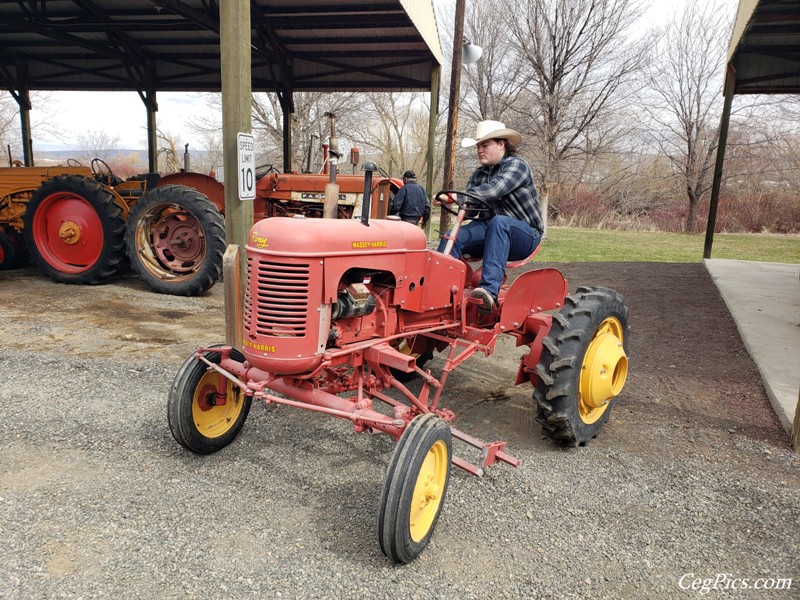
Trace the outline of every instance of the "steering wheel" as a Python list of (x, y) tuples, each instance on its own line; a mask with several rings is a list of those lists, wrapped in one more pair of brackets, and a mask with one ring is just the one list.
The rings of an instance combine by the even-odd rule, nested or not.
[[(442, 201), (442, 197), (450, 200), (458, 206), (459, 210), (465, 210), (470, 212), (477, 213), (475, 218), (485, 218), (490, 217), (493, 213), (491, 203), (475, 194), (471, 192), (456, 190), (441, 190), (434, 194), (434, 199), (438, 200), (443, 203), (439, 207), (457, 217), (458, 212)], [(458, 196), (466, 196), (469, 200), (463, 200)]]
[(103, 160), (99, 158), (93, 158), (91, 161), (91, 168), (94, 175), (101, 183), (104, 183), (110, 186), (115, 184), (118, 180), (107, 163)]
[(70, 167), (81, 167), (84, 165), (77, 160), (72, 158), (68, 158), (66, 162), (66, 165)]
[(264, 164), (255, 167), (255, 177), (257, 181), (261, 179), (272, 172), (279, 173), (279, 171), (271, 164)]

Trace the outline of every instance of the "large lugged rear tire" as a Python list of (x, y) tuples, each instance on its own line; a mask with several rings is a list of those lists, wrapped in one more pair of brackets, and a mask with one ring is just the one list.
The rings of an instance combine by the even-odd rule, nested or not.
[[(215, 371), (211, 370), (193, 355), (184, 361), (174, 379), (168, 396), (168, 423), (173, 436), (180, 445), (196, 454), (210, 454), (219, 450), (230, 444), (238, 435), (249, 413), (253, 397), (247, 395), (235, 384)], [(217, 404), (216, 393), (222, 383), (226, 390), (226, 404)], [(219, 364), (222, 356), (218, 353), (209, 353), (205, 357), (212, 363)], [(244, 356), (234, 348), (230, 357), (239, 362), (244, 362)]]
[(127, 221), (125, 236), (129, 260), (134, 271), (156, 292), (175, 295), (196, 296), (208, 291), (221, 277), (223, 255), (226, 247), (224, 221), (214, 204), (204, 195), (189, 187), (177, 185), (166, 185), (149, 191), (137, 201)]
[(543, 341), (543, 348), (540, 361), (536, 368), (538, 379), (533, 397), (538, 406), (537, 420), (542, 426), (547, 436), (564, 445), (583, 445), (597, 434), (608, 418), (615, 398), (622, 390), (627, 376), (628, 366), (627, 354), (628, 310), (621, 295), (615, 291), (607, 288), (579, 287), (575, 294), (567, 297), (563, 308), (554, 315), (551, 330)]
[(103, 283), (116, 274), (124, 257), (124, 235), (125, 225), (122, 208), (115, 203), (115, 196), (99, 183), (89, 178), (77, 175), (66, 175), (47, 180), (31, 195), (23, 218), (26, 247), (37, 266), (54, 281), (63, 283), (86, 284), (96, 284)]
[(400, 439), (396, 448), (386, 476), (381, 498), (378, 521), (378, 536), (382, 552), (396, 563), (405, 564), (415, 559), (428, 544), (438, 520), (445, 498), (449, 481), (452, 456), (452, 442), (450, 428), (444, 420), (432, 414), (424, 414), (416, 417), (410, 422)]

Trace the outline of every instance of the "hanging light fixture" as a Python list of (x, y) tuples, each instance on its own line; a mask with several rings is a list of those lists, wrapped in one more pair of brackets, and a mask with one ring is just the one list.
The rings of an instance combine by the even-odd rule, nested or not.
[(462, 60), (462, 64), (471, 64), (477, 62), (481, 58), (483, 51), (482, 47), (473, 44), (469, 39), (465, 37), (463, 45)]

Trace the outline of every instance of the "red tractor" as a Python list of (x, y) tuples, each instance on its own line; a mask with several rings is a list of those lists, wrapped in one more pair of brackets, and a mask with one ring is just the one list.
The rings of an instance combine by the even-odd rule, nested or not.
[[(418, 227), (393, 219), (369, 221), (367, 209), (360, 220), (331, 220), (277, 217), (258, 221), (251, 229), (246, 248), (247, 280), (244, 298), (243, 347), (213, 346), (200, 348), (179, 368), (168, 397), (168, 420), (173, 436), (185, 449), (209, 455), (231, 443), (242, 428), (254, 399), (311, 410), (352, 421), (354, 431), (384, 432), (398, 440), (383, 486), (378, 519), (378, 538), (382, 550), (393, 562), (406, 563), (417, 557), (430, 540), (446, 495), (451, 463), (477, 476), (498, 460), (517, 467), (520, 461), (506, 452), (504, 442), (483, 442), (453, 427), (454, 412), (439, 405), (449, 373), (474, 354), (492, 355), (499, 337), (506, 333), (527, 349), (520, 358), (515, 384), (531, 383), (540, 421), (547, 435), (561, 444), (582, 445), (599, 432), (627, 378), (628, 310), (621, 295), (610, 289), (582, 287), (569, 296), (565, 279), (557, 269), (544, 268), (521, 273), (511, 285), (504, 285), (492, 313), (477, 310), (481, 300), (469, 296), (480, 276), (467, 260), (456, 259), (444, 253), (428, 250), (424, 233)], [(480, 203), (466, 192), (455, 192), (457, 211), (454, 239), (466, 213)], [(453, 438), (481, 450), (475, 464), (453, 454)], [(447, 354), (439, 374), (423, 368), (435, 351)], [(413, 376), (422, 379), (418, 394), (404, 384)]]

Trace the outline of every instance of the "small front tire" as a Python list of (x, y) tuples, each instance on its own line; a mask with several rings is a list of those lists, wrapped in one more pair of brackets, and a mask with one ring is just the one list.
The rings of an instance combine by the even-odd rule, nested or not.
[[(235, 384), (215, 371), (210, 369), (193, 355), (185, 360), (175, 377), (169, 393), (168, 404), (168, 420), (170, 429), (175, 440), (183, 447), (197, 454), (211, 454), (227, 446), (237, 437), (248, 415), (252, 401), (252, 396), (248, 396)], [(226, 391), (226, 403), (217, 404), (216, 397), (220, 384), (224, 384)], [(220, 364), (221, 354), (214, 352), (205, 354), (206, 359), (215, 364)], [(234, 348), (231, 353), (231, 358), (239, 362), (244, 362), (244, 356)]]
[(441, 512), (449, 483), (452, 454), (452, 440), (449, 426), (443, 419), (431, 414), (416, 416), (408, 425), (397, 445), (384, 483), (379, 511), (378, 526), (379, 543), (384, 554), (396, 563), (405, 564), (417, 558), (429, 542)]

